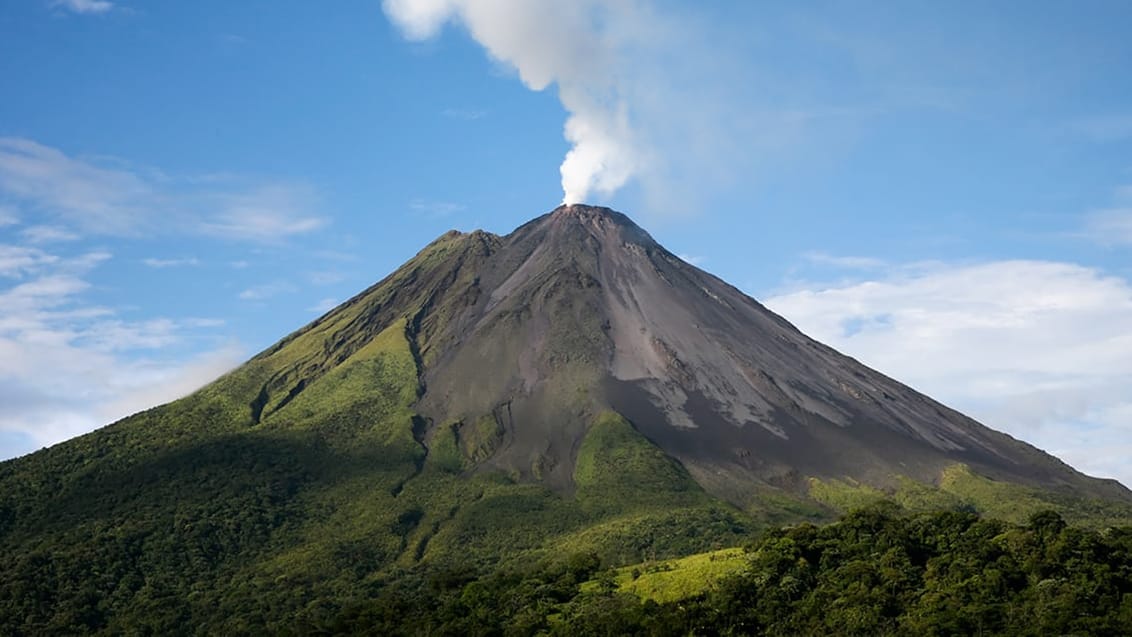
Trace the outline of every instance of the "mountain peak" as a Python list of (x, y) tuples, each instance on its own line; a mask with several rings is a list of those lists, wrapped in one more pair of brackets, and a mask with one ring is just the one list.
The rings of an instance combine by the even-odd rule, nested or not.
[(582, 203), (574, 203), (570, 204), (562, 204), (553, 210), (551, 214), (562, 215), (594, 216), (601, 215), (624, 215), (615, 211), (608, 207), (591, 205)]
[(581, 221), (602, 222), (637, 227), (635, 223), (625, 214), (604, 206), (596, 206), (585, 204), (562, 204), (550, 212), (551, 219), (560, 221), (573, 219)]
[(637, 244), (645, 246), (653, 246), (657, 244), (652, 237), (625, 214), (604, 206), (593, 206), (585, 204), (562, 204), (542, 218), (543, 224), (550, 231), (550, 236), (560, 241), (582, 238), (589, 236), (597, 239), (602, 245), (629, 244)]

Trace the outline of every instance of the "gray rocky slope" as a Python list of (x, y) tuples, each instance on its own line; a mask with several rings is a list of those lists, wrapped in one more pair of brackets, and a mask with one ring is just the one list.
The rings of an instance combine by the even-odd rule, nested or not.
[[(606, 208), (572, 205), (557, 208), (502, 237), (481, 231), (443, 235), (397, 272), (324, 317), (348, 310), (359, 315), (333, 344), (347, 357), (352, 346), (406, 316), (421, 369), (422, 392), (417, 407), (425, 442), (444, 426), (473, 435), (470, 427), (486, 421), (495, 424), (475, 434), (481, 469), (498, 469), (569, 492), (577, 450), (595, 416), (608, 409), (622, 414), (647, 438), (677, 460), (710, 492), (741, 505), (760, 485), (804, 493), (808, 477), (848, 479), (883, 488), (904, 477), (931, 484), (946, 467), (961, 463), (992, 479), (1087, 496), (1132, 500), (1129, 492), (1116, 482), (1087, 477), (1042, 451), (989, 428), (817, 342), (734, 287), (674, 256), (624, 215)], [(264, 394), (301, 390), (282, 375)]]

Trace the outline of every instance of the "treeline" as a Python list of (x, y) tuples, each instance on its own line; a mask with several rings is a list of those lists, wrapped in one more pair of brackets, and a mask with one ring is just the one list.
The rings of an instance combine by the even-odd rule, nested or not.
[[(4, 634), (37, 634), (36, 623), (25, 623), (29, 611), (46, 619), (54, 634), (83, 633), (146, 634), (601, 635), (1127, 635), (1132, 629), (1132, 526), (1096, 531), (1069, 526), (1054, 512), (1038, 513), (1022, 526), (953, 511), (909, 516), (894, 506), (878, 505), (846, 515), (838, 523), (821, 526), (806, 524), (766, 531), (747, 546), (746, 564), (733, 575), (717, 581), (697, 596), (662, 605), (618, 590), (613, 571), (592, 554), (582, 553), (486, 572), (453, 562), (392, 571), (356, 586), (329, 589), (296, 605), (279, 601), (300, 594), (287, 580), (253, 594), (233, 580), (213, 579), (210, 590), (195, 588), (186, 595), (211, 597), (214, 613), (189, 612), (184, 598), (114, 600), (96, 593), (115, 572), (73, 573), (74, 581), (57, 571), (50, 587), (85, 589), (90, 594), (62, 597), (47, 594), (32, 582), (7, 581), (0, 585), (0, 616)], [(136, 573), (145, 581), (155, 574)], [(156, 582), (140, 581), (143, 590)]]
[[(1132, 526), (1099, 532), (1070, 527), (1053, 511), (1035, 514), (1026, 525), (1014, 525), (956, 511), (909, 516), (884, 506), (858, 511), (829, 526), (804, 525), (769, 531), (748, 547), (749, 565), (697, 597), (660, 605), (616, 590), (610, 571), (602, 571), (596, 559), (582, 555), (526, 572), (497, 573), (481, 579), (451, 571), (428, 575), (411, 585), (389, 586), (371, 600), (348, 607), (327, 625), (296, 627), (302, 630), (380, 635), (958, 635), (1128, 635), (1132, 629)], [(578, 584), (588, 578), (604, 584), (581, 594)]]

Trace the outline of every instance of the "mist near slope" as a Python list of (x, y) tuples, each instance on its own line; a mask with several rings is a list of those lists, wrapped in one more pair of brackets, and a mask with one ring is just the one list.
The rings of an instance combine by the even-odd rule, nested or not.
[(746, 121), (733, 94), (735, 76), (721, 61), (730, 58), (717, 38), (714, 42), (702, 23), (648, 0), (571, 0), (383, 0), (384, 12), (409, 40), (425, 40), (435, 37), (450, 23), (466, 30), (485, 50), (492, 59), (516, 71), (524, 85), (537, 92), (555, 86), (561, 103), (568, 113), (563, 134), (571, 146), (560, 166), (564, 204), (577, 203), (608, 197), (632, 181), (637, 182), (651, 209), (669, 212), (687, 207), (697, 198), (694, 192), (724, 177), (745, 153), (728, 149), (737, 143)]

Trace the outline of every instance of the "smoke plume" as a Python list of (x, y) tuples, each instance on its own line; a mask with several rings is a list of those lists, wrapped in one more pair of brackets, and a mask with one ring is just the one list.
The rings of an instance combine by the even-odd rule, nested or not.
[(608, 196), (634, 178), (656, 171), (650, 137), (644, 129), (648, 120), (647, 101), (659, 91), (642, 78), (661, 76), (641, 71), (642, 60), (659, 61), (646, 50), (661, 39), (662, 26), (646, 1), (626, 0), (384, 0), (384, 11), (409, 39), (431, 39), (450, 21), (463, 26), (491, 57), (515, 69), (524, 85), (537, 92), (555, 84), (562, 104), (569, 113), (563, 133), (572, 146), (560, 166), (565, 203), (580, 203), (593, 194)]

